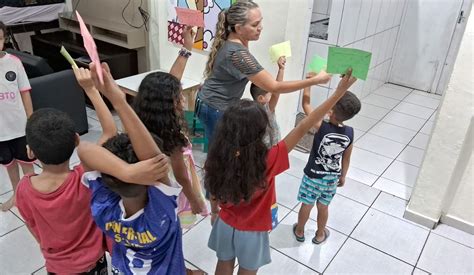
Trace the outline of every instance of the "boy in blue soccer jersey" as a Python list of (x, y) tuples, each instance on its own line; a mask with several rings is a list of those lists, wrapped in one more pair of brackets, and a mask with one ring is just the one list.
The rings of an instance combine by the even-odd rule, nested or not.
[[(94, 75), (96, 87), (110, 100), (121, 119), (127, 134), (120, 134), (106, 141), (102, 147), (92, 144), (84, 143), (79, 146), (79, 155), (85, 167), (96, 171), (84, 173), (83, 181), (92, 191), (91, 209), (93, 217), (100, 228), (110, 237), (114, 240), (112, 255), (112, 263), (115, 274), (187, 274), (182, 249), (182, 233), (176, 211), (177, 204), (176, 199), (181, 189), (177, 184), (170, 182), (167, 175), (168, 171), (167, 159), (161, 152), (154, 139), (127, 103), (124, 94), (115, 83), (110, 74), (108, 67), (104, 64), (100, 67), (93, 64), (91, 70), (103, 69), (104, 84), (99, 83)], [(153, 173), (157, 175), (156, 169), (160, 169), (159, 178), (152, 178), (146, 175), (133, 181), (142, 184), (132, 184), (121, 181), (112, 175), (102, 174), (100, 172), (111, 166), (121, 169), (126, 169), (126, 164), (141, 165), (147, 165), (151, 168), (150, 162), (156, 163)], [(113, 154), (119, 158), (113, 158), (113, 162), (104, 163), (103, 158), (107, 154)]]

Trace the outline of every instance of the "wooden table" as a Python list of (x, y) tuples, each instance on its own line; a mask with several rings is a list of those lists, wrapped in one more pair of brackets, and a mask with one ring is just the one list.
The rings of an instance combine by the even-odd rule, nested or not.
[[(123, 91), (129, 95), (133, 96), (133, 97), (137, 95), (139, 86), (144, 78), (149, 74), (153, 72), (163, 71), (165, 70), (155, 70), (116, 80), (116, 82)], [(194, 111), (195, 97), (196, 99), (197, 89), (200, 85), (200, 82), (184, 77), (181, 80), (183, 92), (187, 102), (187, 110)]]

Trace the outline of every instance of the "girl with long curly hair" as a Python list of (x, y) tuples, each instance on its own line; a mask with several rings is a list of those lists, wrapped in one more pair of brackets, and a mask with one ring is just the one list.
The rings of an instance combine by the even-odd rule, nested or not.
[(215, 251), (218, 259), (216, 274), (233, 274), (236, 257), (239, 263), (239, 274), (256, 274), (260, 267), (271, 262), (268, 232), (277, 225), (277, 207), (275, 189), (275, 177), (289, 168), (288, 154), (311, 127), (323, 119), (325, 115), (345, 93), (355, 80), (349, 71), (340, 82), (338, 88), (331, 96), (304, 119), (282, 140), (276, 145), (268, 149), (263, 140), (269, 122), (265, 109), (256, 101), (241, 100), (230, 106), (223, 114), (217, 126), (214, 141), (211, 145), (204, 168), (205, 172), (204, 180), (206, 188), (210, 193), (212, 199), (218, 202), (220, 208), (209, 239), (208, 246)]
[[(183, 33), (185, 48), (181, 50), (179, 55), (169, 73), (163, 72), (154, 72), (147, 75), (140, 84), (137, 95), (132, 104), (134, 110), (150, 132), (158, 136), (163, 142), (163, 152), (170, 157), (173, 174), (178, 183), (184, 188), (178, 200), (179, 205), (178, 210), (178, 216), (183, 217), (181, 211), (186, 210), (185, 204), (189, 203), (191, 208), (192, 214), (200, 214), (204, 215), (208, 214), (207, 208), (201, 191), (197, 192), (193, 185), (192, 176), (195, 168), (192, 159), (192, 154), (191, 145), (185, 133), (184, 106), (185, 101), (182, 90), (180, 79), (182, 75), (193, 44), (194, 34), (190, 27), (186, 27)], [(193, 219), (189, 220), (189, 215), (187, 215), (186, 222), (186, 226), (193, 224)]]

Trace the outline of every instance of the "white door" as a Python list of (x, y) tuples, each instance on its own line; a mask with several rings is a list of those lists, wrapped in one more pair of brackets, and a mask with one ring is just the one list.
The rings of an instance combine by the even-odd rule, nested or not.
[[(448, 72), (442, 68), (448, 63), (447, 58), (455, 30), (458, 24), (459, 17), (463, 4), (463, 0), (409, 0), (405, 16), (400, 31), (399, 38), (394, 56), (390, 77), (390, 82), (401, 85), (420, 90), (435, 93), (442, 75)], [(460, 38), (459, 41), (453, 41), (453, 43), (460, 43)]]

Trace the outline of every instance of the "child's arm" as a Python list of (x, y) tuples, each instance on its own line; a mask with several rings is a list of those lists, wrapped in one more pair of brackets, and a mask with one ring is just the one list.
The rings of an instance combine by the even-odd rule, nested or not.
[(295, 147), (298, 142), (307, 132), (312, 127), (323, 119), (325, 115), (337, 102), (345, 93), (356, 80), (355, 78), (351, 77), (352, 72), (350, 69), (340, 81), (338, 86), (335, 92), (325, 101), (315, 109), (305, 118), (284, 138), (287, 147), (288, 153)]
[(29, 118), (33, 112), (32, 100), (30, 95), (31, 89), (30, 83), (29, 83), (27, 74), (21, 62), (19, 61), (18, 60), (17, 69), (17, 79), (18, 87), (26, 115)]
[(260, 88), (268, 92), (273, 93), (290, 93), (295, 91), (300, 90), (308, 86), (320, 84), (324, 84), (330, 81), (331, 77), (332, 76), (323, 71), (317, 75), (311, 78), (303, 80), (289, 81), (277, 81), (273, 78), (269, 72), (263, 70), (248, 77), (249, 80)]
[[(281, 56), (278, 60), (278, 65), (279, 69), (277, 74), (276, 81), (280, 81), (279, 82), (283, 81), (284, 76), (284, 72), (286, 63), (286, 58), (283, 56)], [(269, 103), (269, 108), (272, 113), (274, 113), (279, 99), (280, 94), (278, 93), (272, 93), (271, 96)]]
[(33, 112), (32, 102), (31, 98), (30, 91), (26, 91), (28, 92), (21, 92), (21, 97), (26, 114), (28, 118), (30, 117)]
[(307, 87), (303, 89), (302, 107), (303, 109), (305, 114), (308, 115), (309, 115), (313, 110), (310, 103), (311, 99), (311, 94), (310, 96), (311, 91), (311, 87)]
[(86, 94), (91, 101), (97, 114), (97, 116), (102, 127), (102, 134), (97, 143), (102, 144), (110, 138), (117, 134), (117, 129), (114, 120), (110, 111), (103, 100), (99, 92), (96, 88), (92, 79), (91, 74), (89, 70), (85, 68), (73, 68), (73, 71), (77, 80), (79, 84), (84, 90)]
[(174, 175), (177, 182), (182, 186), (182, 190), (184, 194), (188, 200), (191, 206), (192, 212), (195, 214), (201, 213), (205, 209), (204, 202), (199, 200), (193, 189), (191, 181), (188, 174), (188, 169), (186, 165), (182, 151), (178, 149), (172, 152), (170, 156), (171, 164)]
[(155, 157), (132, 164), (125, 162), (103, 147), (93, 143), (85, 142), (81, 142), (78, 148), (78, 154), (84, 167), (93, 167), (93, 170), (97, 170), (103, 173), (112, 175), (124, 182), (148, 185), (154, 184), (157, 180), (167, 176), (169, 171), (168, 158), (165, 154), (160, 154)]
[[(182, 77), (188, 60), (188, 57), (187, 57), (179, 55), (178, 56), (175, 61), (171, 68), (169, 73), (173, 75), (180, 81)], [(191, 51), (193, 46), (195, 34), (191, 26), (186, 26), (183, 31), (182, 36), (184, 40), (184, 48), (185, 48), (189, 51)]]
[[(90, 66), (92, 73), (93, 71), (92, 77), (96, 86), (109, 100), (118, 114), (126, 131), (127, 132), (136, 155), (139, 160), (144, 160), (152, 158), (161, 153), (161, 152), (149, 132), (136, 114), (126, 100), (125, 95), (115, 82), (110, 73), (110, 69), (106, 63), (96, 64), (91, 63)], [(103, 71), (104, 83), (102, 84), (98, 79), (96, 71), (100, 69)]]
[(345, 183), (345, 178), (349, 168), (351, 155), (353, 146), (353, 144), (352, 144), (344, 151), (342, 161), (342, 170), (341, 175), (339, 179), (338, 187), (343, 187)]

